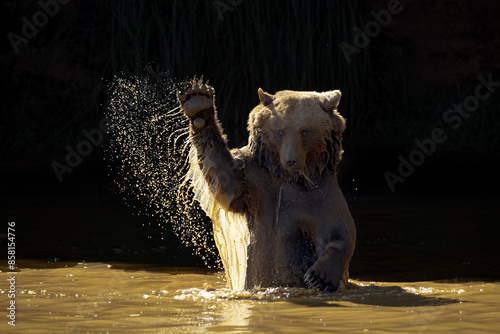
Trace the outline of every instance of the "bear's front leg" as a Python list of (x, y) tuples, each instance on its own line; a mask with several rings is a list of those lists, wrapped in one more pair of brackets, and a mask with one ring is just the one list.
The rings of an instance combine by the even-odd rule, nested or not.
[(304, 276), (306, 286), (311, 289), (316, 289), (327, 292), (332, 292), (337, 290), (349, 263), (352, 252), (349, 252), (346, 243), (338, 239), (327, 244), (324, 250), (318, 258), (316, 262), (310, 267)]
[(214, 89), (202, 80), (195, 77), (178, 89), (177, 95), (181, 108), (190, 121), (190, 140), (196, 149), (198, 162), (200, 167), (209, 185), (218, 185), (227, 196), (228, 207), (235, 199), (240, 198), (243, 192), (243, 168), (233, 157), (228, 147), (226, 138), (223, 134), (221, 125), (217, 118), (215, 103)]

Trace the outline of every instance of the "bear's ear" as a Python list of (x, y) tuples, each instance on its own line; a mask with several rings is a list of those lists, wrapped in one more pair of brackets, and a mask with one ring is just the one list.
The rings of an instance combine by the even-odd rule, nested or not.
[(340, 102), (341, 94), (340, 90), (332, 90), (334, 91), (329, 91), (321, 93), (320, 94), (319, 99), (320, 103), (326, 111), (332, 111), (336, 109), (337, 109), (339, 102)]
[(258, 90), (258, 94), (260, 102), (265, 106), (266, 106), (272, 103), (274, 99), (274, 96), (268, 93), (267, 93), (260, 88)]

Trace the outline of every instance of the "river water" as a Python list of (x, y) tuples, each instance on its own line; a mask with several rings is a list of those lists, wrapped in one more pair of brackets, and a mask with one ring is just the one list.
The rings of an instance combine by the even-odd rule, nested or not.
[[(397, 200), (350, 200), (350, 206), (357, 225), (358, 235), (355, 253), (350, 267), (351, 287), (343, 292), (324, 294), (302, 289), (281, 288), (247, 291), (232, 291), (227, 288), (226, 275), (216, 270), (187, 267), (189, 258), (179, 259), (180, 267), (167, 267), (163, 265), (180, 254), (180, 249), (170, 247), (157, 264), (148, 264), (148, 257), (125, 258), (116, 262), (62, 262), (58, 259), (47, 260), (48, 253), (66, 259), (77, 256), (71, 253), (72, 245), (83, 251), (78, 255), (101, 259), (111, 256), (105, 250), (115, 238), (130, 239), (143, 228), (126, 222), (127, 213), (122, 215), (115, 205), (90, 203), (23, 205), (23, 211), (16, 206), (5, 207), (2, 212), (18, 218), (19, 226), (27, 225), (19, 233), (20, 250), (33, 250), (18, 257), (15, 277), (16, 299), (16, 327), (9, 326), (5, 311), (10, 302), (6, 261), (0, 264), (0, 333), (184, 333), (239, 332), (318, 333), (322, 332), (451, 333), (487, 333), (500, 332), (500, 254), (498, 245), (500, 204), (499, 200), (453, 200), (408, 198)], [(140, 253), (147, 244), (135, 243), (129, 245)], [(28, 260), (27, 254), (37, 255), (45, 260)], [(98, 227), (102, 232), (103, 238), (93, 233)], [(140, 264), (126, 262), (141, 258)], [(173, 241), (167, 238), (164, 242), (168, 247)], [(62, 226), (79, 227), (67, 230)]]
[[(481, 281), (453, 282), (435, 281), (407, 282), (375, 282), (351, 280), (351, 288), (341, 293), (323, 294), (303, 289), (279, 288), (241, 292), (227, 290), (224, 273), (206, 269), (164, 267), (115, 263), (47, 263), (23, 260), (21, 266), (28, 267), (16, 273), (16, 327), (9, 326), (5, 317), (0, 324), (0, 333), (146, 333), (277, 332), (281, 333), (334, 332), (447, 333), (491, 333), (500, 329), (500, 283)], [(4, 308), (7, 304), (7, 290), (3, 288), (0, 296)]]

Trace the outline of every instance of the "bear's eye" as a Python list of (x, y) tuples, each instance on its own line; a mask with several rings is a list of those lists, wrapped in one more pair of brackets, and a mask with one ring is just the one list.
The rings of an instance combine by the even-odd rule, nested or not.
[(284, 134), (283, 130), (278, 130), (278, 134), (279, 136), (283, 136)]
[(302, 130), (301, 132), (302, 136), (306, 136), (307, 135), (307, 131), (306, 130)]

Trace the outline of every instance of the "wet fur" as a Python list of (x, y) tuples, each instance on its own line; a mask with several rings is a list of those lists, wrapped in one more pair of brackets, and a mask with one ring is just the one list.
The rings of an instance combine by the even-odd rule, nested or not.
[[(340, 94), (337, 90), (325, 93), (282, 91), (273, 96), (259, 90), (260, 104), (251, 111), (248, 122), (249, 144), (243, 148), (230, 150), (216, 115), (215, 104), (211, 108), (194, 112), (189, 110), (191, 141), (197, 151), (198, 161), (207, 181), (226, 195), (228, 209), (246, 215), (251, 241), (248, 247), (248, 257), (245, 288), (256, 287), (289, 286), (313, 288), (332, 292), (347, 283), (349, 263), (353, 253), (356, 235), (354, 224), (336, 178), (336, 168), (342, 156), (341, 135), (345, 127), (345, 121), (336, 110)], [(271, 117), (286, 117), (289, 108), (272, 106), (274, 97), (280, 97), (284, 103), (305, 103), (305, 107), (300, 107), (298, 111), (311, 114), (290, 119), (300, 124), (304, 122), (300, 117), (316, 118), (323, 120), (315, 123), (309, 146), (305, 148), (307, 154), (305, 168), (298, 171), (290, 171), (284, 168), (280, 160), (280, 146), (275, 139), (277, 129), (269, 126)], [(203, 118), (204, 125), (201, 129), (194, 125), (195, 118)]]
[(330, 137), (325, 138), (325, 149), (320, 153), (316, 159), (312, 160), (308, 160), (308, 166), (304, 174), (296, 173), (291, 173), (283, 168), (275, 152), (270, 152), (264, 143), (259, 133), (256, 134), (250, 145), (254, 158), (258, 160), (260, 165), (265, 167), (276, 177), (285, 180), (290, 183), (295, 184), (303, 184), (309, 187), (315, 187), (313, 180), (320, 178), (324, 172), (335, 172), (337, 166), (341, 159), (341, 155), (343, 151), (341, 145), (341, 135), (332, 130)]

